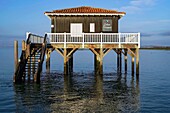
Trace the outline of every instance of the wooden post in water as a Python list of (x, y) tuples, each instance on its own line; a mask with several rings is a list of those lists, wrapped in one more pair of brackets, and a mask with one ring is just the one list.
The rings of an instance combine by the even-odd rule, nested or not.
[(139, 48), (136, 48), (136, 52), (135, 50), (136, 56), (136, 75), (139, 75)]
[(120, 72), (120, 57), (119, 50), (117, 50), (116, 54), (117, 52), (117, 72)]
[(14, 68), (14, 72), (16, 72), (18, 63), (18, 41), (14, 41), (14, 65), (15, 63)]
[(120, 60), (119, 58), (120, 66), (118, 67), (120, 67), (119, 71), (121, 74), (122, 68), (122, 50), (121, 49), (119, 50)]
[(73, 72), (73, 55), (70, 56), (69, 65), (70, 69), (68, 70), (71, 72)]
[(100, 48), (100, 65), (99, 70), (100, 74), (103, 74), (103, 48)]
[[(22, 42), (22, 51), (26, 51), (26, 43), (24, 39)], [(25, 80), (26, 72), (25, 74), (24, 72), (23, 77), (24, 82)], [(26, 59), (26, 55), (25, 54), (24, 59)]]
[(124, 49), (124, 58), (125, 68), (125, 72), (127, 75), (127, 49)]
[(100, 49), (95, 49), (93, 50), (94, 49), (90, 49), (94, 51), (92, 51), (94, 55), (94, 65), (95, 73), (98, 74), (100, 73), (100, 58), (99, 53), (100, 55)]
[(131, 60), (132, 70), (132, 75), (134, 75), (134, 58), (135, 60), (134, 55), (132, 55), (132, 60), (131, 58), (132, 62)]
[(64, 48), (64, 74), (68, 74), (68, 61), (67, 54), (67, 50), (68, 49)]
[(49, 74), (50, 70), (50, 52), (48, 48), (46, 51), (46, 70)]

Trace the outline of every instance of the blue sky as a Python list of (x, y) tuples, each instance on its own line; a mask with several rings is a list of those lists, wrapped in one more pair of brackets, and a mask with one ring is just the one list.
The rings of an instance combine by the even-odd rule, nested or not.
[(170, 0), (0, 0), (0, 36), (7, 37), (24, 37), (26, 32), (31, 32), (42, 35), (46, 32), (50, 32), (50, 20), (44, 14), (45, 11), (51, 11), (57, 9), (69, 8), (73, 7), (84, 6), (89, 6), (110, 9), (115, 9), (119, 11), (123, 11), (127, 13), (124, 17), (120, 19), (119, 24), (119, 32), (141, 32), (142, 45), (170, 45)]

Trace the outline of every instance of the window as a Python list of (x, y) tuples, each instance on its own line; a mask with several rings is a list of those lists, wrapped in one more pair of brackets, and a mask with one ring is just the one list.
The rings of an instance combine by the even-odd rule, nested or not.
[(78, 37), (82, 36), (82, 23), (71, 23), (71, 31), (70, 29), (71, 33), (71, 36), (74, 37)]
[(95, 23), (90, 23), (90, 32), (95, 32)]

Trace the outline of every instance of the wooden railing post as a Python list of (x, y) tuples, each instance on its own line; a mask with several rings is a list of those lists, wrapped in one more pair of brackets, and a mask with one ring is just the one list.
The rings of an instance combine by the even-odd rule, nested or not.
[(121, 48), (120, 37), (121, 37), (121, 33), (118, 33), (119, 41), (119, 48)]
[(64, 32), (64, 48), (66, 48), (66, 32)]
[(103, 33), (101, 31), (101, 47), (102, 49), (103, 42), (102, 41), (102, 37)]
[(138, 48), (140, 48), (140, 33), (138, 33)]
[(82, 48), (84, 48), (84, 33), (82, 33), (83, 40), (82, 43)]

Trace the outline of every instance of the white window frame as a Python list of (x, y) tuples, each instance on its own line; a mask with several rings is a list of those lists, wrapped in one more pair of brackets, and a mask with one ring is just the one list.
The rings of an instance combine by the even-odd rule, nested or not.
[(81, 37), (83, 32), (83, 24), (81, 23), (71, 23), (70, 26), (71, 37)]
[(95, 32), (95, 23), (90, 23), (90, 32)]

